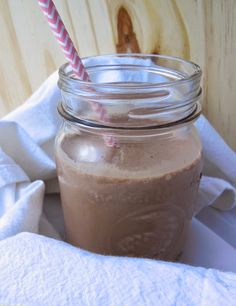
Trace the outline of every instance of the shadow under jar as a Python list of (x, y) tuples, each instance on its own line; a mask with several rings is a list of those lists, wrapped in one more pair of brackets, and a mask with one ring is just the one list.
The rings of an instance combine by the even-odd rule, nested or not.
[[(95, 253), (113, 255), (154, 258), (174, 261), (180, 253), (192, 218), (202, 169), (201, 144), (196, 130), (193, 124), (202, 111), (199, 102), (201, 91), (200, 85), (201, 71), (196, 64), (172, 57), (140, 54), (134, 55), (114, 55), (85, 58), (83, 60), (92, 82), (84, 82), (77, 79), (67, 64), (61, 67), (59, 73), (59, 85), (62, 95), (62, 101), (57, 109), (64, 119), (56, 140), (55, 152), (66, 231), (66, 240), (74, 245)], [(110, 137), (114, 145), (108, 146), (106, 141)]]

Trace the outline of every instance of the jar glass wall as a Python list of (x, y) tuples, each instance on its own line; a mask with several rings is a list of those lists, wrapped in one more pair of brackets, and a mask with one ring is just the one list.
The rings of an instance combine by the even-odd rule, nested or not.
[[(182, 250), (185, 236), (192, 218), (202, 168), (201, 153), (201, 144), (193, 123), (200, 114), (199, 100), (201, 71), (197, 65), (178, 59), (160, 56), (134, 55), (115, 55), (83, 59), (92, 80), (90, 83), (76, 80), (67, 65), (61, 67), (59, 85), (62, 92), (62, 102), (59, 109), (64, 121), (56, 140), (55, 152), (65, 223), (67, 241), (86, 250), (102, 254), (156, 258), (174, 260)], [(110, 147), (106, 142), (106, 136), (115, 140)], [(106, 116), (101, 116), (99, 109), (105, 110)]]

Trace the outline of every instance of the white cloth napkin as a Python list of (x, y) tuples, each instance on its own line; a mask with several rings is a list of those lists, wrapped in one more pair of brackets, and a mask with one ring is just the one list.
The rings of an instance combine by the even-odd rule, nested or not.
[[(30, 233), (21, 233), (0, 243), (0, 269), (0, 304), (7, 305), (42, 306), (67, 305), (89, 305), (115, 306), (122, 305), (126, 306), (141, 305), (197, 305), (220, 305), (235, 306), (236, 294), (236, 274), (221, 272), (216, 270), (192, 267), (179, 264), (143, 259), (134, 259), (94, 255), (88, 252), (80, 250), (63, 242)], [(7, 267), (6, 262), (10, 263)], [(13, 281), (9, 281), (12, 277)]]
[[(139, 301), (151, 306), (153, 299), (163, 301), (160, 305), (172, 305), (174, 300), (184, 304), (198, 305), (200, 300), (203, 305), (220, 296), (228, 297), (229, 301), (236, 293), (235, 275), (226, 273), (189, 267), (178, 264), (161, 263), (156, 261), (102, 257), (84, 252), (59, 241), (31, 234), (22, 234), (10, 239), (5, 239), (24, 231), (33, 233), (46, 235), (58, 239), (63, 235), (63, 230), (59, 232), (56, 222), (50, 222), (43, 211), (43, 202), (45, 193), (58, 192), (53, 154), (54, 138), (61, 122), (56, 110), (56, 106), (61, 97), (56, 83), (58, 78), (56, 71), (24, 105), (0, 121), (0, 240), (0, 249), (4, 255), (0, 257), (0, 302), (14, 302), (33, 305), (78, 305), (76, 298), (80, 298), (84, 305), (122, 305), (117, 299), (122, 297), (124, 291), (123, 305), (132, 305)], [(203, 151), (205, 160), (204, 176), (201, 182), (197, 211), (209, 205), (223, 211), (232, 209), (236, 203), (236, 155), (224, 142), (205, 118), (201, 116), (196, 125), (199, 131), (204, 147)], [(49, 298), (50, 294), (61, 301), (61, 303), (52, 303), (53, 299)], [(47, 201), (47, 208), (52, 205), (54, 216), (58, 209)], [(236, 222), (232, 217), (231, 223), (234, 227)], [(52, 286), (58, 280), (58, 286)], [(133, 290), (128, 290), (131, 286), (135, 286)], [(169, 298), (165, 297), (168, 289)], [(213, 305), (223, 305), (219, 302)], [(130, 298), (126, 297), (130, 291)], [(189, 287), (196, 288), (190, 291)]]

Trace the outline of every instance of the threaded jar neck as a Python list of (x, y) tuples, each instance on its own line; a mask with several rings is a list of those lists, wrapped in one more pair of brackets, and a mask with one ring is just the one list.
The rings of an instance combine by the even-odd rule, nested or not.
[[(60, 113), (68, 120), (83, 124), (93, 125), (97, 127), (129, 129), (149, 128), (160, 127), (177, 124), (177, 123), (199, 115), (200, 111), (200, 105), (199, 103), (201, 92), (200, 82), (202, 73), (200, 67), (194, 63), (177, 58), (167, 56), (138, 54), (119, 54), (84, 58), (83, 62), (90, 76), (91, 82), (82, 81), (77, 79), (68, 64), (63, 65), (59, 71), (59, 80), (58, 84), (61, 90), (62, 96), (62, 102), (60, 108)], [(106, 114), (103, 116), (99, 115), (99, 109)]]

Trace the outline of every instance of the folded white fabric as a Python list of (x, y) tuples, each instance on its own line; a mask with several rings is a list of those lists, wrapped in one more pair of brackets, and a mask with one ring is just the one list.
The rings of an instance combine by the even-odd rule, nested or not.
[[(59, 241), (33, 234), (24, 233), (0, 242), (0, 285), (0, 304), (13, 304), (29, 306), (80, 305), (101, 305), (105, 306), (120, 305), (130, 306), (137, 305), (195, 305), (234, 306), (236, 298), (236, 273), (226, 273), (211, 269), (195, 268), (184, 265), (144, 259), (135, 259), (94, 255)], [(7, 261), (12, 264), (6, 266)]]
[[(56, 87), (56, 73), (31, 97), (28, 103), (27, 102), (20, 108), (7, 117), (0, 121), (0, 205), (0, 240), (23, 231), (38, 232), (40, 219), (42, 212), (44, 193), (45, 188), (43, 181), (47, 181), (55, 177), (55, 164), (52, 157), (53, 153), (53, 140), (57, 131), (59, 122), (56, 111), (56, 104), (59, 98), (58, 90), (54, 90)], [(51, 84), (52, 80), (54, 85)]]
[[(46, 192), (58, 192), (53, 154), (54, 139), (61, 122), (56, 110), (57, 103), (60, 99), (60, 94), (57, 85), (58, 76), (56, 71), (24, 105), (0, 121), (0, 240), (24, 231), (44, 234), (59, 239), (59, 234), (42, 213), (43, 202), (46, 186)], [(87, 277), (87, 286), (94, 275), (93, 267), (95, 263), (99, 263), (95, 273), (101, 275), (96, 281), (97, 289), (104, 293), (99, 297), (99, 291), (96, 292), (98, 299), (104, 297), (111, 301), (113, 288), (115, 293), (116, 288), (128, 285), (132, 275), (131, 271), (134, 269), (134, 277), (139, 278), (146, 273), (138, 271), (140, 266), (151, 265), (155, 266), (157, 287), (149, 287), (158, 289), (161, 284), (162, 274), (168, 276), (164, 284), (169, 288), (168, 293), (176, 298), (177, 290), (171, 284), (177, 279), (185, 286), (195, 286), (195, 281), (199, 281), (198, 291), (208, 287), (208, 278), (203, 277), (208, 274), (211, 280), (210, 287), (215, 292), (217, 286), (224, 286), (217, 277), (222, 274), (191, 268), (187, 269), (185, 266), (161, 263), (131, 259), (111, 258), (105, 258), (78, 251), (66, 244), (34, 235), (20, 235), (0, 243), (1, 253), (11, 254), (11, 252), (18, 254), (10, 266), (4, 268), (6, 278), (15, 277), (12, 265), (17, 266), (22, 259), (22, 271), (24, 271), (24, 264), (28, 274), (33, 273), (33, 267), (29, 264), (36, 264), (36, 258), (30, 257), (37, 249), (35, 254), (48, 258), (42, 266), (46, 271), (41, 273), (39, 277), (47, 277), (47, 270), (55, 274), (55, 278), (62, 265), (68, 260), (67, 266), (63, 267), (62, 273), (66, 277), (59, 287), (63, 290), (64, 283), (71, 282), (68, 272), (76, 266), (81, 273), (80, 277)], [(201, 183), (196, 213), (206, 206), (211, 205), (220, 210), (228, 210), (233, 208), (236, 204), (236, 155), (225, 143), (205, 118), (201, 116), (196, 125), (200, 133), (203, 144), (203, 150), (205, 161), (204, 176)], [(115, 262), (117, 266), (110, 272), (118, 274), (114, 283), (109, 288), (107, 296), (104, 292), (105, 288), (101, 281), (107, 282), (106, 277), (109, 273), (109, 268), (103, 269), (101, 262), (106, 264), (106, 267), (111, 267)], [(135, 294), (146, 301), (142, 291), (138, 286), (142, 284), (146, 288), (143, 292), (154, 294), (140, 279), (137, 286), (137, 290)], [(59, 256), (52, 269), (47, 264), (54, 261), (53, 255), (58, 251), (62, 259), (61, 263)], [(178, 271), (178, 277), (172, 279), (170, 271)], [(221, 278), (230, 281), (234, 276), (226, 275)], [(81, 299), (89, 296), (89, 292), (82, 294), (79, 289)], [(2, 287), (3, 278), (0, 272), (0, 291)], [(13, 302), (26, 304), (24, 300), (19, 299)], [(68, 257), (72, 253), (77, 253), (73, 260)], [(47, 255), (51, 246), (53, 251), (52, 256)], [(87, 266), (89, 272), (85, 273), (83, 263)], [(200, 299), (205, 302), (206, 291)], [(183, 280), (188, 270), (188, 281)], [(4, 261), (6, 266), (8, 258), (4, 255)], [(89, 256), (90, 261), (84, 261), (84, 257)], [(20, 244), (27, 246), (27, 253)], [(135, 296), (132, 304), (138, 304)], [(188, 296), (179, 292), (181, 298)], [(122, 277), (127, 279), (117, 284)], [(123, 263), (126, 268), (118, 269)], [(27, 258), (34, 261), (27, 264)], [(129, 271), (124, 271), (130, 267), (134, 267)], [(7, 298), (11, 294), (8, 288)], [(22, 282), (26, 286), (30, 284)], [(179, 282), (178, 288), (182, 288)], [(16, 287), (17, 293), (20, 287)], [(161, 292), (159, 298), (163, 298)], [(204, 279), (205, 285), (201, 284)], [(75, 305), (69, 303), (64, 305)], [(155, 277), (153, 273), (150, 277)], [(130, 274), (130, 278), (125, 277)], [(31, 242), (35, 239), (35, 243)]]
[(1, 202), (0, 211), (0, 240), (16, 234), (20, 232), (28, 230), (34, 232), (38, 232), (38, 225), (42, 210), (42, 200), (44, 193), (44, 183), (41, 181), (35, 181), (31, 184), (28, 177), (18, 165), (14, 163), (12, 159), (5, 155), (3, 151), (0, 148), (0, 204)]

